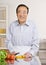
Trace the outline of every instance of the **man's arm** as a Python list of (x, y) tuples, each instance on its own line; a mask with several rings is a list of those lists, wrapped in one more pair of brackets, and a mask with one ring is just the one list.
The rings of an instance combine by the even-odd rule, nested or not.
[(11, 31), (11, 27), (10, 25), (8, 32), (6, 36), (6, 42), (5, 40), (6, 46), (10, 51), (10, 52), (14, 52), (14, 47), (12, 43), (13, 38), (12, 40), (13, 37)]
[[(39, 37), (38, 32), (35, 26), (35, 24), (32, 29), (32, 40), (31, 45), (32, 43), (31, 48), (28, 52), (24, 54), (26, 57), (24, 60), (26, 61), (30, 61), (32, 58), (32, 57), (36, 55), (39, 50)], [(30, 57), (30, 58), (29, 59), (29, 57)]]
[(39, 41), (40, 41), (38, 32), (35, 25), (34, 24), (33, 29), (32, 34), (33, 32), (32, 37), (32, 46), (30, 50), (30, 53), (33, 55), (31, 56), (35, 56), (39, 50)]

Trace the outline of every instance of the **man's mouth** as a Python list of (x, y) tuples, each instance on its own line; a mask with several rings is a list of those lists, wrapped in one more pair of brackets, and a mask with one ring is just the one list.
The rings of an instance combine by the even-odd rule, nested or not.
[(19, 17), (22, 19), (24, 19), (24, 17)]

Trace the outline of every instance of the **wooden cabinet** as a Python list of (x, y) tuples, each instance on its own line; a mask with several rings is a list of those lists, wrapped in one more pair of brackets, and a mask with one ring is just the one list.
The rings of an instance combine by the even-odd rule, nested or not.
[(41, 63), (46, 65), (46, 39), (44, 39), (40, 41), (40, 48), (39, 55), (41, 62)]
[(8, 6), (6, 5), (0, 5), (0, 47), (3, 46), (1, 47), (5, 46), (4, 42), (6, 38), (6, 32), (8, 20)]

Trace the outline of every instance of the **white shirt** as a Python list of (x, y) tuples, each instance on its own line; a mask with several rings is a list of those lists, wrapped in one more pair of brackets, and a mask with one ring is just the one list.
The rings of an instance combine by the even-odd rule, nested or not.
[(15, 51), (15, 46), (30, 46), (30, 50), (27, 52), (29, 52), (33, 55), (31, 56), (35, 56), (37, 53), (39, 49), (39, 37), (37, 32), (36, 27), (33, 21), (31, 20), (27, 20), (25, 24), (21, 25), (19, 23), (17, 19), (16, 21), (15, 21), (12, 23), (11, 24), (9, 27), (9, 31), (8, 31), (6, 43), (7, 48), (12, 52)]

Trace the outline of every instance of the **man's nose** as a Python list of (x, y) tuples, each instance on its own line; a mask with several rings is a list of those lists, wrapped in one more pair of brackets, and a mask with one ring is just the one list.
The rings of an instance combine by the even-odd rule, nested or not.
[(25, 13), (21, 12), (21, 16), (25, 15), (23, 14)]

